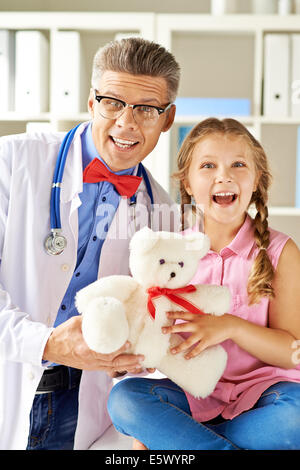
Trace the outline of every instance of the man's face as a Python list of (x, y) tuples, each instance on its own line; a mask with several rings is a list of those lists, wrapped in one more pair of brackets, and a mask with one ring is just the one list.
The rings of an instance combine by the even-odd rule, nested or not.
[[(95, 145), (100, 155), (113, 172), (133, 167), (140, 162), (153, 150), (157, 143), (161, 132), (167, 131), (172, 125), (175, 114), (175, 106), (160, 115), (156, 124), (152, 127), (140, 125), (135, 122), (132, 108), (126, 108), (121, 116), (116, 119), (108, 119), (101, 116), (99, 112), (99, 104), (95, 99), (95, 92), (91, 89), (88, 106), (93, 119), (92, 128), (92, 134)], [(129, 104), (139, 104), (152, 105), (165, 108), (168, 103), (167, 84), (165, 78), (140, 75), (133, 75), (122, 72), (105, 71), (98, 84), (97, 94), (122, 100)]]

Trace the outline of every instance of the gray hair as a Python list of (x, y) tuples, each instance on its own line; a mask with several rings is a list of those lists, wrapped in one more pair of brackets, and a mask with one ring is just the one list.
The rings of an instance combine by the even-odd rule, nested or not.
[(94, 57), (92, 73), (92, 87), (97, 88), (101, 75), (106, 71), (125, 72), (134, 75), (145, 75), (155, 77), (160, 77), (166, 80), (168, 92), (168, 98), (171, 103), (175, 100), (178, 90), (180, 75), (180, 68), (173, 55), (162, 46), (153, 42), (137, 37), (132, 37), (118, 41), (113, 41), (98, 49)]

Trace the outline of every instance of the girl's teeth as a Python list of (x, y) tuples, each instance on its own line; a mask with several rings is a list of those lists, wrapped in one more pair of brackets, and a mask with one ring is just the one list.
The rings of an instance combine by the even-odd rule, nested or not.
[(213, 195), (213, 201), (219, 204), (229, 204), (234, 201), (236, 197), (234, 193), (230, 192), (221, 192)]

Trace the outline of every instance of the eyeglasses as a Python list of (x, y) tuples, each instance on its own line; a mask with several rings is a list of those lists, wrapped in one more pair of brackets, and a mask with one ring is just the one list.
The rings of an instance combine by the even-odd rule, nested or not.
[(132, 108), (133, 116), (136, 123), (142, 126), (146, 127), (150, 127), (155, 126), (161, 114), (167, 111), (173, 105), (170, 102), (165, 108), (151, 105), (139, 104), (132, 105), (118, 99), (106, 96), (97, 95), (96, 89), (95, 91), (95, 98), (99, 104), (99, 112), (102, 117), (109, 119), (117, 119), (122, 115), (126, 108)]

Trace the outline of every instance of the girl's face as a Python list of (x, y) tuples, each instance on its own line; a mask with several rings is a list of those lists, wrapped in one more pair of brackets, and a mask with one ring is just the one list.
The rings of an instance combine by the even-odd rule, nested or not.
[(223, 224), (231, 224), (238, 225), (243, 223), (246, 211), (258, 181), (252, 156), (247, 145), (242, 138), (230, 137), (226, 137), (220, 134), (216, 134), (204, 138), (197, 143), (194, 149), (185, 185), (187, 192), (194, 197), (196, 203), (202, 205), (206, 224), (210, 220)]

